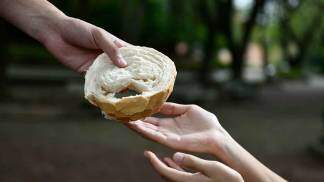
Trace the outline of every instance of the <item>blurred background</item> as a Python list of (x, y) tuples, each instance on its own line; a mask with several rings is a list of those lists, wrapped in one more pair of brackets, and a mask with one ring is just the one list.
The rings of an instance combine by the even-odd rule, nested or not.
[[(170, 100), (179, 103), (194, 103), (216, 114), (224, 128), (242, 145), (266, 165), (285, 178), (291, 181), (324, 181), (324, 30), (324, 0), (176, 0), (61, 0), (50, 1), (68, 15), (82, 19), (101, 27), (131, 44), (153, 47), (167, 55), (175, 62), (178, 72), (175, 88)], [(8, 23), (0, 20), (0, 181), (8, 182), (15, 181), (67, 181), (71, 182), (102, 181), (162, 181), (143, 156), (143, 150), (148, 149), (153, 150), (161, 156), (171, 155), (174, 151), (144, 139), (117, 122), (105, 120), (98, 109), (88, 104), (83, 97), (83, 77), (59, 64), (47, 51), (44, 47)]]

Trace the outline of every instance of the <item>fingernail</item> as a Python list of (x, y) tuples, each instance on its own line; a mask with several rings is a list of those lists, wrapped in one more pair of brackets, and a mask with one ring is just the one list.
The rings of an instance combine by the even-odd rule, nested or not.
[(136, 120), (132, 122), (135, 124), (141, 124), (143, 122), (140, 120)]
[(148, 157), (149, 153), (148, 155), (148, 151), (144, 151), (144, 156), (147, 157)]
[(127, 62), (123, 59), (121, 55), (119, 53), (117, 60), (120, 66), (124, 67), (127, 66)]
[(184, 154), (182, 153), (178, 152), (174, 154), (173, 158), (175, 162), (179, 164), (182, 163), (184, 156)]

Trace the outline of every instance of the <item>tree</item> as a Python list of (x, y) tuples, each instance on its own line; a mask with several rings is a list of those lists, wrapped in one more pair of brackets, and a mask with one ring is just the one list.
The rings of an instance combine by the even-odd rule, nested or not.
[(242, 78), (242, 73), (244, 62), (244, 55), (246, 51), (254, 26), (255, 26), (258, 13), (262, 10), (266, 0), (255, 0), (248, 17), (242, 26), (242, 33), (240, 37), (236, 39), (233, 25), (235, 20), (234, 17), (235, 12), (233, 0), (218, 0), (210, 1), (206, 0), (204, 1), (198, 1), (198, 6), (197, 4), (199, 15), (207, 30), (207, 34), (206, 39), (204, 44), (205, 52), (205, 56), (203, 60), (203, 65), (201, 71), (202, 75), (206, 75), (208, 71), (210, 60), (214, 50), (215, 50), (215, 46), (214, 39), (216, 34), (220, 34), (220, 35), (225, 37), (227, 44), (232, 56), (233, 61), (231, 67), (234, 79), (241, 80)]
[[(281, 8), (281, 13), (279, 19), (279, 28), (281, 33), (280, 42), (281, 46), (283, 50), (283, 55), (284, 59), (289, 63), (290, 68), (296, 69), (300, 69), (304, 61), (307, 56), (309, 49), (313, 46), (314, 40), (319, 34), (323, 34), (321, 26), (323, 25), (323, 18), (322, 13), (324, 9), (324, 5), (323, 1), (318, 0), (310, 1), (301, 0), (295, 4), (290, 3), (290, 1), (286, 0), (277, 0), (277, 2)], [(296, 51), (291, 51), (292, 45), (295, 50)]]

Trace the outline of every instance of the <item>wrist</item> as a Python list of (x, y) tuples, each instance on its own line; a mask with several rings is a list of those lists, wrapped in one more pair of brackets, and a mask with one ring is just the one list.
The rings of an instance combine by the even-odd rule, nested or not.
[(229, 135), (225, 129), (221, 128), (221, 130), (217, 132), (213, 132), (218, 136), (213, 136), (211, 148), (209, 153), (224, 161), (232, 161), (235, 156), (236, 152), (241, 149), (239, 146), (239, 144)]
[(221, 160), (230, 167), (237, 171), (248, 181), (285, 181), (279, 176), (273, 172), (265, 166), (255, 158), (239, 144), (225, 131), (223, 143), (222, 145), (218, 145), (218, 148), (213, 147), (215, 148), (211, 154), (215, 156)]
[(58, 10), (58, 12), (55, 12), (55, 11), (49, 14), (42, 16), (39, 21), (40, 26), (37, 29), (34, 33), (34, 37), (40, 42), (44, 44), (45, 44), (55, 37), (54, 35), (60, 34), (61, 27), (64, 26), (65, 22), (70, 18), (63, 13)]

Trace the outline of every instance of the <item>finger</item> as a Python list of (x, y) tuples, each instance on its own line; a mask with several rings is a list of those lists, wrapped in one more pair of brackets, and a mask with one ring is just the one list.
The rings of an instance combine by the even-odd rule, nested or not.
[[(226, 181), (244, 181), (240, 173), (239, 173), (233, 169), (220, 162), (216, 161), (209, 161), (208, 160), (209, 164), (208, 170), (206, 176), (211, 177), (209, 178), (227, 179)], [(224, 181), (226, 180), (222, 180)]]
[(158, 126), (155, 125), (150, 123), (139, 120), (138, 120), (134, 122), (132, 122), (132, 123), (138, 126), (141, 126), (153, 129), (153, 130), (158, 131), (159, 130)]
[(100, 48), (106, 53), (114, 64), (120, 67), (124, 67), (127, 66), (127, 62), (123, 59), (120, 53), (119, 54), (118, 46), (116, 46), (113, 40), (109, 34), (109, 33), (102, 29), (97, 28), (93, 30), (94, 40), (98, 46)]
[(167, 102), (168, 103), (164, 103), (161, 107), (159, 112), (162, 114), (169, 115), (179, 115), (183, 114), (189, 110), (191, 106), (189, 105), (185, 105), (173, 103)]
[(205, 160), (192, 155), (187, 154), (178, 152), (173, 155), (173, 159), (177, 164), (183, 168), (186, 168), (194, 170), (202, 173), (205, 174), (207, 173), (209, 165), (208, 166), (208, 161)]
[(143, 122), (149, 123), (153, 125), (159, 126), (161, 120), (159, 118), (153, 117), (148, 117), (144, 119)]
[(180, 171), (184, 171), (184, 169), (183, 169), (170, 158), (169, 157), (165, 157), (164, 160), (165, 163), (170, 167), (176, 169)]
[(158, 127), (149, 123), (147, 123), (140, 121), (134, 121), (129, 123), (130, 128), (136, 131), (141, 134), (145, 137), (151, 139), (160, 143), (164, 143), (165, 139), (166, 141), (166, 136), (158, 130)]
[(119, 48), (126, 46), (122, 44), (123, 43), (119, 41), (121, 40), (115, 40), (113, 41), (115, 45)]
[(131, 46), (133, 45), (129, 43), (124, 41), (121, 39), (120, 39), (113, 35), (107, 32), (108, 33), (110, 37), (112, 37), (113, 40), (117, 40), (119, 45), (120, 43), (122, 46), (123, 47), (127, 46)]
[(187, 181), (192, 175), (191, 173), (180, 171), (177, 170), (169, 167), (157, 158), (157, 157), (154, 153), (149, 151), (145, 151), (144, 154), (149, 160), (154, 169), (162, 176), (172, 181)]

